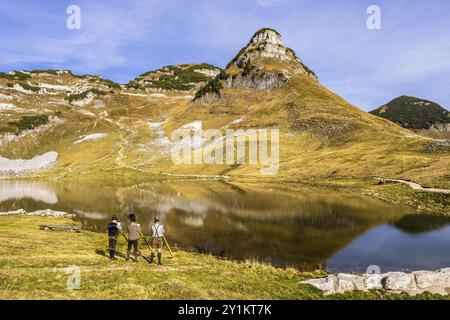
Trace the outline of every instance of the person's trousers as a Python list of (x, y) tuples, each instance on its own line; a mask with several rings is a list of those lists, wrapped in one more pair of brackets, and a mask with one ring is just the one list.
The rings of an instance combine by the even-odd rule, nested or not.
[(109, 250), (111, 250), (115, 251), (116, 249), (117, 241), (117, 237), (109, 237)]
[(128, 250), (130, 253), (132, 246), (134, 250), (134, 253), (136, 253), (138, 249), (138, 241), (140, 240), (128, 240)]

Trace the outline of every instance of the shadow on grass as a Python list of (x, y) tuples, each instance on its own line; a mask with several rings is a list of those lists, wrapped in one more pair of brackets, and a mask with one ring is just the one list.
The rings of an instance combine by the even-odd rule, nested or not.
[[(104, 250), (97, 249), (95, 252), (97, 254), (109, 259), (109, 252), (108, 252)], [(147, 262), (150, 263), (150, 262), (149, 258), (145, 256), (140, 252), (138, 252), (138, 256), (139, 256)], [(126, 255), (116, 251), (115, 255), (116, 257), (120, 257), (126, 260)], [(134, 255), (131, 255), (131, 257), (134, 257)], [(133, 258), (130, 259), (133, 260)]]

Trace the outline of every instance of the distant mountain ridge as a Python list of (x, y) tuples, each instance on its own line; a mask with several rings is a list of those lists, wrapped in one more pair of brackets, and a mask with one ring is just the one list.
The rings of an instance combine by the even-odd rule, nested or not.
[(425, 129), (429, 129), (433, 126), (438, 126), (441, 124), (446, 124), (450, 123), (450, 112), (448, 111), (438, 104), (431, 101), (419, 98), (407, 96), (401, 96), (394, 99), (388, 103), (370, 112), (372, 114), (392, 121), (406, 128), (416, 130)]

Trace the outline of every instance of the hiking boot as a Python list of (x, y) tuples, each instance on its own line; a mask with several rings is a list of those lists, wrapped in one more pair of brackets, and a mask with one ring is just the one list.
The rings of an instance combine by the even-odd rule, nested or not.
[(158, 265), (162, 265), (161, 257), (162, 259), (161, 254), (162, 253), (158, 253)]
[(112, 260), (114, 259), (114, 250), (109, 250), (109, 259)]
[(138, 262), (138, 253), (135, 253), (134, 256), (135, 257), (134, 262)]
[(149, 263), (154, 263), (154, 257), (155, 257), (154, 253), (151, 253), (149, 260)]

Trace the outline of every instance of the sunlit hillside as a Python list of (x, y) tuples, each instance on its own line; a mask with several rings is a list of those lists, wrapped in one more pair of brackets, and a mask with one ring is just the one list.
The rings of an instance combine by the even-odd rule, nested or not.
[[(170, 66), (143, 75), (124, 86), (93, 76), (76, 76), (68, 71), (43, 70), (0, 74), (0, 155), (5, 162), (0, 169), (2, 175), (15, 177), (24, 175), (74, 178), (78, 177), (95, 178), (100, 175), (109, 177), (178, 176), (188, 177), (197, 175), (222, 177), (297, 180), (327, 178), (375, 177), (408, 179), (430, 186), (449, 188), (450, 147), (447, 141), (420, 136), (391, 122), (369, 114), (354, 106), (321, 85), (314, 72), (304, 65), (294, 52), (284, 46), (278, 33), (270, 29), (263, 29), (257, 33), (224, 70), (207, 64)], [(261, 164), (205, 165), (175, 165), (169, 155), (172, 145), (171, 136), (175, 129), (200, 121), (203, 129), (253, 129), (264, 128), (280, 130), (280, 166), (277, 174), (265, 177), (260, 174)], [(17, 163), (17, 159), (31, 159), (49, 152), (57, 152), (57, 161), (43, 162), (39, 170), (25, 170), (27, 165)], [(215, 145), (204, 141), (200, 144), (204, 150), (214, 149)]]

